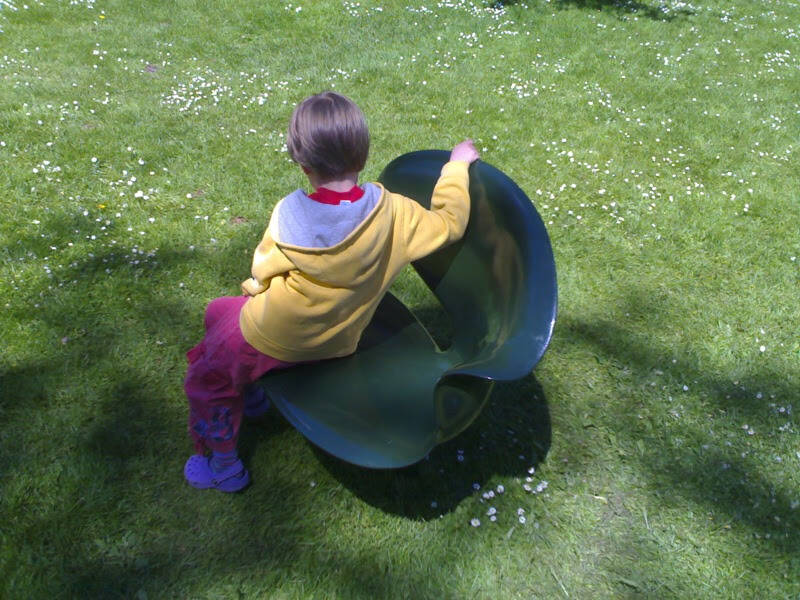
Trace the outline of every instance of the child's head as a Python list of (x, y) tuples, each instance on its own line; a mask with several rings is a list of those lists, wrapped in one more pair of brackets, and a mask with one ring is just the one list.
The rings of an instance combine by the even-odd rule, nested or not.
[(369, 135), (365, 117), (356, 104), (343, 95), (333, 92), (324, 92), (305, 99), (296, 107), (290, 121), (287, 140), (288, 151), (293, 160), (306, 169), (325, 179), (333, 179), (347, 174), (360, 172), (366, 163), (369, 147)]

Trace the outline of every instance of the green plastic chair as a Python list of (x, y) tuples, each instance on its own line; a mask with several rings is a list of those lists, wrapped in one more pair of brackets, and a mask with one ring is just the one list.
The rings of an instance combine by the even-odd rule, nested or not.
[[(384, 296), (354, 355), (269, 373), (259, 381), (284, 417), (312, 442), (332, 455), (354, 464), (374, 468), (399, 468), (420, 461), (438, 444), (458, 435), (475, 419), (487, 401), (495, 381), (515, 380), (528, 375), (543, 355), (551, 337), (556, 318), (557, 286), (553, 254), (544, 224), (529, 199), (509, 177), (481, 160), (470, 166), (471, 217), (463, 240), (412, 264), (452, 320), (454, 333), (451, 347), (441, 350), (413, 314), (391, 292)], [(415, 151), (391, 161), (379, 179), (388, 188), (429, 207), (432, 190), (449, 153), (444, 151)]]

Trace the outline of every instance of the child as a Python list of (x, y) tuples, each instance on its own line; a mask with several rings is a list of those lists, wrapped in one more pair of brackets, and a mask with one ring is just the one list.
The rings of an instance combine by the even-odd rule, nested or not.
[(247, 387), (270, 370), (288, 367), (295, 363), (341, 357), (353, 353), (382, 296), (405, 265), (461, 238), (469, 218), (468, 165), (480, 157), (470, 139), (454, 147), (434, 189), (430, 210), (373, 182), (358, 186), (358, 176), (367, 161), (369, 136), (364, 115), (352, 101), (337, 93), (327, 92), (307, 98), (296, 107), (289, 125), (287, 143), (289, 154), (302, 168), (315, 192), (295, 191), (278, 203), (252, 261), (252, 277), (241, 284), (245, 296), (217, 298), (208, 305), (205, 317), (206, 334), (202, 342), (187, 353), (189, 365), (184, 386), (190, 405), (189, 428), (196, 452), (185, 464), (184, 476), (192, 486), (230, 492), (238, 491), (249, 483), (249, 475), (236, 454), (236, 444), (242, 415), (259, 415), (267, 409), (268, 401), (261, 392), (248, 393)]

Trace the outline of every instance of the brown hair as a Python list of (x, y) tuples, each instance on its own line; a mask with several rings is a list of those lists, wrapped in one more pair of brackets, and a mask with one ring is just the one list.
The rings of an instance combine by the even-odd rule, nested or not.
[(337, 177), (348, 173), (359, 172), (363, 169), (367, 159), (369, 148), (369, 135), (366, 120), (362, 112), (354, 102), (340, 94), (328, 91), (307, 98), (297, 106), (292, 115), (288, 129), (287, 146), (289, 154), (294, 161), (324, 178)]

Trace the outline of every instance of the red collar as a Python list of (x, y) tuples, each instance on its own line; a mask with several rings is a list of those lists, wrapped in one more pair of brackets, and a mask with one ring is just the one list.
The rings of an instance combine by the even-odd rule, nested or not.
[(319, 188), (307, 197), (324, 204), (337, 205), (344, 201), (350, 203), (359, 200), (365, 193), (363, 189), (357, 186), (353, 186), (348, 192), (338, 192), (322, 187)]

